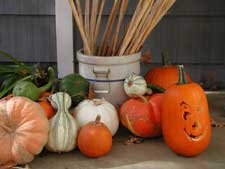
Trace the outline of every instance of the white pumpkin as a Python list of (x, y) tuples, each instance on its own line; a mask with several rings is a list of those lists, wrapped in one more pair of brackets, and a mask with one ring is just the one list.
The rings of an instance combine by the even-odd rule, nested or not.
[(149, 92), (147, 86), (147, 84), (144, 78), (141, 76), (135, 75), (134, 73), (129, 76), (129, 77), (125, 79), (124, 86), (125, 93), (130, 97), (138, 97), (143, 95), (147, 92)]
[(52, 118), (51, 118), (49, 122), (50, 124), (49, 138), (46, 147), (49, 151), (54, 152), (68, 152), (72, 150), (76, 147), (77, 127), (76, 122), (73, 116), (69, 113), (68, 109), (70, 108), (71, 104), (71, 97), (66, 93), (62, 92), (58, 92), (50, 96), (49, 99), (52, 105), (57, 111), (56, 115)]
[(95, 121), (96, 118), (99, 114), (101, 117), (101, 122), (103, 122), (109, 129), (112, 135), (115, 135), (116, 131), (117, 132), (119, 125), (119, 119), (117, 111), (114, 106), (110, 103), (103, 99), (95, 99), (91, 100), (85, 100), (80, 103), (75, 109), (73, 112), (73, 114), (79, 126), (79, 127), (83, 127), (86, 124), (92, 121)]

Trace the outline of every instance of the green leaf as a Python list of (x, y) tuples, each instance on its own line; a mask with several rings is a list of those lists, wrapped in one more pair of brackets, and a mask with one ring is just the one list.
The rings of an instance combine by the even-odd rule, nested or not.
[(11, 55), (5, 52), (0, 50), (0, 56), (1, 54), (4, 58), (8, 59), (14, 63), (14, 64), (19, 65), (23, 65), (23, 63), (18, 60)]

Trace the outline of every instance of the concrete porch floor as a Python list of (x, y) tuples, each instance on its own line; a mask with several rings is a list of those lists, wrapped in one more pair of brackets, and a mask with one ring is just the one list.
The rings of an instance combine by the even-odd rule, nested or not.
[[(192, 158), (187, 158), (179, 156), (170, 151), (164, 142), (162, 138), (150, 139), (146, 139), (143, 143), (139, 144), (124, 145), (123, 141), (127, 140), (130, 134), (126, 129), (122, 128), (118, 132), (113, 141), (113, 147), (110, 153), (103, 157), (95, 159), (88, 158), (82, 155), (77, 149), (72, 152), (63, 154), (47, 153), (43, 153), (37, 157), (28, 165), (33, 169), (94, 169), (98, 168), (121, 169), (225, 169), (225, 128), (212, 128), (212, 134), (211, 143), (206, 151), (200, 155)], [(208, 98), (211, 115), (212, 118), (218, 122), (225, 122), (225, 94), (209, 94)]]

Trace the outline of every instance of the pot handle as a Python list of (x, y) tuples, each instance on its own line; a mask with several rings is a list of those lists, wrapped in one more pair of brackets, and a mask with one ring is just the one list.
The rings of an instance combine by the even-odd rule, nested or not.
[[(108, 68), (96, 68), (96, 66), (93, 70), (93, 72), (95, 76), (95, 80), (93, 84), (94, 93), (99, 94), (106, 94), (110, 93), (111, 89), (110, 83), (109, 81), (109, 77), (110, 69)], [(107, 89), (103, 90), (100, 90), (96, 89), (96, 82), (100, 82), (98, 81), (102, 82), (107, 83)], [(99, 79), (100, 77), (100, 81)]]

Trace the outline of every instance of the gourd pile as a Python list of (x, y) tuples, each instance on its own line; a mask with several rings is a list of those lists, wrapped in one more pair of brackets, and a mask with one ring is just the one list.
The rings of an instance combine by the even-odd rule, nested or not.
[[(164, 66), (152, 69), (144, 77), (132, 74), (124, 80), (124, 90), (129, 98), (120, 106), (119, 113), (112, 104), (103, 99), (94, 99), (91, 94), (90, 83), (78, 74), (71, 74), (66, 76), (61, 79), (56, 80), (54, 68), (50, 67), (46, 70), (48, 77), (45, 84), (41, 87), (35, 84), (35, 80), (31, 78), (18, 80), (0, 101), (0, 163), (0, 167), (10, 167), (31, 162), (37, 154), (41, 152), (44, 147), (51, 152), (61, 153), (73, 151), (77, 146), (81, 153), (89, 157), (100, 157), (105, 155), (111, 150), (113, 137), (116, 133), (119, 126), (119, 122), (133, 134), (140, 137), (147, 138), (158, 137), (163, 135), (165, 142), (175, 153), (185, 156), (194, 156), (199, 154), (205, 150), (209, 144), (211, 135), (210, 120), (207, 100), (203, 90), (198, 84), (192, 82), (188, 74), (185, 74), (183, 66)], [(154, 76), (154, 74), (158, 74), (157, 80), (154, 79), (149, 82), (149, 75)], [(168, 79), (166, 86), (160, 84), (164, 79)], [(6, 83), (1, 83), (3, 90)], [(178, 82), (173, 82), (175, 78)]]
[[(150, 70), (144, 77), (132, 74), (124, 80), (124, 90), (129, 98), (120, 106), (119, 111), (107, 100), (94, 98), (91, 86), (88, 81), (78, 74), (71, 74), (59, 79), (55, 79), (55, 71), (51, 66), (44, 70), (37, 65), (30, 66), (18, 61), (6, 53), (0, 51), (0, 53), (15, 63), (12, 65), (0, 65), (0, 164), (0, 168), (9, 168), (19, 164), (25, 164), (31, 162), (45, 147), (49, 152), (62, 153), (72, 151), (77, 147), (85, 155), (89, 157), (100, 157), (106, 155), (111, 150), (113, 137), (117, 132), (120, 123), (136, 136), (147, 138), (158, 137), (162, 135), (169, 148), (177, 154), (185, 156), (194, 156), (199, 154), (205, 150), (210, 142), (211, 132), (210, 119), (207, 100), (203, 90), (199, 85), (191, 81), (190, 76), (184, 72), (183, 66), (166, 65)], [(116, 54), (121, 55), (133, 53), (139, 51), (147, 36), (162, 17), (176, 0), (161, 0), (157, 1), (151, 0), (145, 1), (139, 0), (136, 11), (124, 36), (121, 40), (121, 45), (117, 44), (120, 27), (128, 1), (124, 0), (121, 4), (120, 16), (118, 22), (118, 28), (113, 37), (113, 42), (108, 48), (107, 44), (112, 27), (112, 23), (116, 16), (116, 12), (119, 8), (120, 1), (115, 1), (106, 30), (99, 48), (97, 48), (96, 37), (99, 32), (99, 25), (101, 22), (101, 15), (97, 18), (98, 1), (93, 0), (93, 14), (94, 18), (91, 18), (91, 25), (96, 27), (89, 29), (90, 24), (88, 18), (89, 14), (85, 15), (86, 22), (83, 21), (82, 13), (79, 0), (74, 4), (73, 0), (69, 0), (70, 4), (84, 42), (84, 50), (88, 55), (97, 53), (104, 56), (108, 53), (112, 55)], [(100, 6), (100, 14), (102, 12), (105, 2), (104, 0)], [(87, 33), (91, 40), (87, 42)], [(86, 6), (88, 11), (89, 6), (86, 0)], [(141, 33), (142, 37), (135, 33)]]

